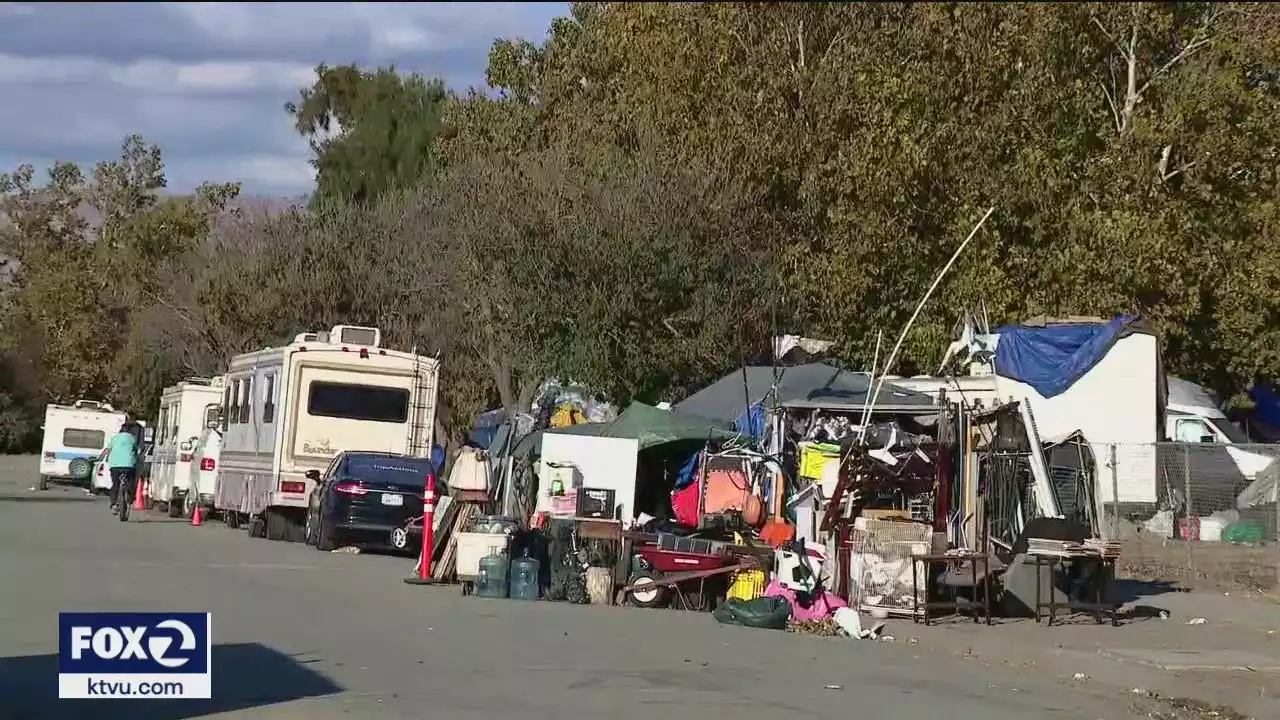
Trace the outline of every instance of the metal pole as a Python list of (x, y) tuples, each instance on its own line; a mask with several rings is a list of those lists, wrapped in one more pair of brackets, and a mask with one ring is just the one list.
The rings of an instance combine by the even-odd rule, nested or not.
[(435, 473), (428, 470), (425, 481), (423, 500), (423, 525), (422, 544), (418, 566), (418, 574), (404, 579), (407, 584), (424, 585), (433, 584), (431, 569), (431, 559), (433, 547), (433, 529), (436, 494)]
[(1118, 493), (1118, 474), (1117, 447), (1115, 443), (1109, 444), (1109, 462), (1112, 492), (1110, 520), (1111, 539), (1116, 540), (1120, 538), (1119, 506)]
[[(1191, 447), (1190, 443), (1184, 443), (1184, 492), (1185, 496), (1184, 503), (1185, 507), (1184, 518), (1184, 540), (1186, 544), (1188, 573), (1193, 569), (1192, 554), (1192, 533), (1194, 513), (1192, 499), (1191, 472)], [(1198, 521), (1196, 525), (1197, 529), (1196, 534), (1198, 538)]]

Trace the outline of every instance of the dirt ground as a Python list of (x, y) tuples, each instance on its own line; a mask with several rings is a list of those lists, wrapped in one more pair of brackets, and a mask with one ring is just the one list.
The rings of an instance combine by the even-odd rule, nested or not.
[(1215, 590), (1243, 590), (1261, 592), (1275, 592), (1280, 589), (1280, 545), (1275, 543), (1259, 546), (1241, 546), (1222, 543), (1189, 542), (1138, 536), (1126, 539), (1117, 571), (1119, 576), (1138, 580), (1172, 582), (1188, 588)]

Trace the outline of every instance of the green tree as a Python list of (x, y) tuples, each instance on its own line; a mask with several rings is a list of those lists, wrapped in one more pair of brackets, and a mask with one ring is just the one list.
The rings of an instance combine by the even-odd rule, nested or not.
[(447, 96), (441, 80), (429, 80), (419, 75), (402, 75), (392, 67), (366, 71), (352, 64), (333, 67), (322, 65), (316, 68), (317, 79), (312, 87), (301, 90), (297, 99), (285, 105), (299, 133), (310, 141), (318, 180), (314, 198), (325, 201), (341, 198), (360, 204), (372, 202), (390, 189), (414, 186), (434, 168), (434, 139), (440, 131), (442, 106)]

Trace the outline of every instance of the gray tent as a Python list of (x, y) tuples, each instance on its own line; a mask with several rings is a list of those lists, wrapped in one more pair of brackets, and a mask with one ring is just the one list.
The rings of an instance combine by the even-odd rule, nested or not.
[[(796, 408), (859, 409), (866, 403), (872, 381), (867, 373), (847, 371), (823, 362), (779, 368), (778, 400), (783, 406)], [(773, 387), (774, 371), (773, 366), (746, 366), (745, 375), (741, 369), (734, 371), (675, 405), (674, 411), (732, 423), (736, 421), (749, 405), (763, 401)], [(886, 383), (877, 400), (875, 409), (880, 412), (932, 414), (938, 410), (931, 396)]]

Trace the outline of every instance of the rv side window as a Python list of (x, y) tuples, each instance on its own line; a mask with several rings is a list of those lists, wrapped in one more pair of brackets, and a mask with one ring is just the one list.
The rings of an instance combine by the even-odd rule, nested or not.
[(96, 430), (72, 428), (66, 428), (63, 433), (62, 443), (66, 447), (70, 448), (100, 450), (105, 446), (105, 432), (101, 430)]
[(232, 384), (228, 382), (225, 388), (221, 416), (221, 430), (226, 433), (230, 417), (230, 412), (232, 401)]
[(232, 384), (231, 389), (231, 402), (229, 412), (230, 420), (231, 424), (240, 424), (240, 413), (241, 381), (235, 380)]
[(167, 416), (167, 406), (162, 405), (159, 411), (157, 429), (158, 427), (158, 433), (157, 444), (164, 444), (165, 431), (167, 426), (166, 418)]
[(178, 424), (179, 420), (179, 405), (172, 405), (169, 407), (168, 420), (170, 425), (168, 436), (171, 440), (176, 440), (179, 432)]
[(246, 377), (243, 382), (239, 422), (242, 423), (249, 423), (251, 418), (252, 398), (252, 377)]
[(266, 374), (264, 380), (262, 422), (266, 424), (274, 423), (275, 401), (274, 403), (275, 380), (274, 374)]
[(404, 423), (408, 415), (409, 393), (406, 389), (315, 381), (309, 385), (308, 413), (314, 416), (393, 423)]
[(219, 420), (220, 406), (216, 404), (206, 405), (204, 416), (204, 428), (217, 427)]

